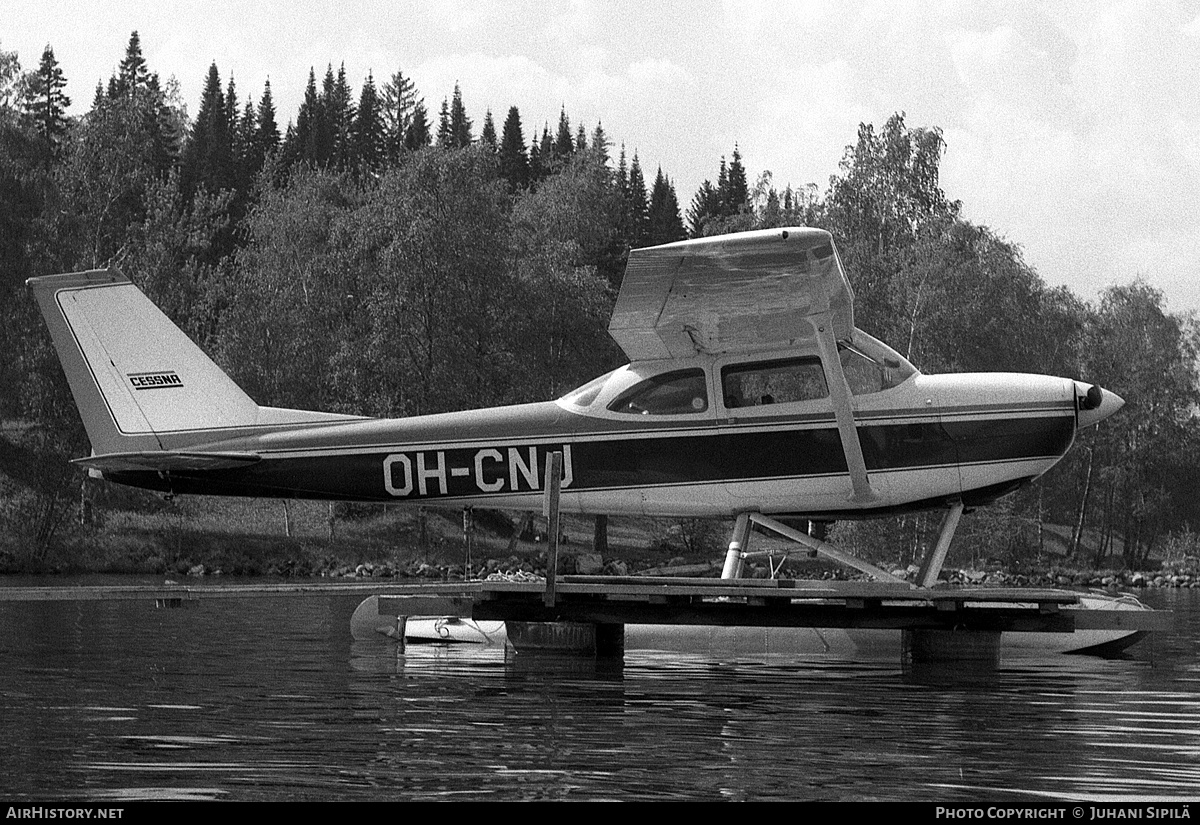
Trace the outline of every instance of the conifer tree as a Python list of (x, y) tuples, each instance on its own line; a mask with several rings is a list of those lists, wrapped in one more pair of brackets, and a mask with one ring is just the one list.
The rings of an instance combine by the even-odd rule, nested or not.
[[(331, 155), (331, 146), (326, 109), (327, 95), (324, 88), (332, 88), (332, 74), (327, 70), (326, 81), (319, 92), (313, 85), (313, 105), (309, 111), (308, 128), (305, 141), (302, 147), (302, 159), (316, 168), (326, 166)], [(310, 99), (306, 88), (305, 104)]]
[(646, 245), (648, 209), (648, 199), (642, 171), (637, 153), (635, 151), (631, 164), (629, 173), (628, 206), (630, 221), (630, 233), (629, 240), (632, 247), (636, 248)]
[(319, 98), (319, 104), (314, 121), (313, 148), (312, 162), (318, 167), (328, 167), (333, 163), (336, 150), (337, 136), (336, 122), (337, 114), (331, 110), (337, 97), (337, 82), (331, 64), (327, 64), (327, 70), (322, 82)]
[(695, 237), (747, 228), (744, 224), (748, 220), (752, 222), (750, 196), (746, 173), (739, 150), (735, 143), (731, 162), (727, 163), (724, 156), (721, 160), (716, 187), (706, 179), (694, 197), (688, 210), (688, 228), (691, 236)]
[(226, 107), (226, 97), (221, 88), (218, 69), (214, 61), (210, 66), (199, 111), (184, 153), (181, 172), (181, 185), (186, 198), (190, 200), (201, 187), (213, 193), (234, 187), (233, 149), (230, 116)]
[(437, 138), (437, 145), (442, 148), (452, 148), (453, 144), (453, 136), (450, 123), (450, 112), (448, 99), (444, 98), (439, 115)]
[(155, 170), (163, 175), (176, 166), (181, 156), (188, 131), (186, 112), (179, 96), (177, 81), (172, 77), (165, 92), (156, 73), (150, 72), (142, 53), (138, 33), (133, 31), (125, 55), (114, 75), (110, 76), (105, 93), (101, 94), (99, 84), (93, 104), (93, 112), (119, 101), (132, 103), (120, 117), (136, 117), (145, 134), (153, 134), (153, 151)]
[(494, 152), (498, 149), (498, 140), (491, 111), (489, 107), (486, 111), (484, 126), (481, 132), (480, 142)]
[(380, 109), (384, 125), (388, 159), (394, 164), (406, 146), (408, 130), (413, 118), (418, 101), (415, 85), (411, 79), (404, 76), (401, 71), (396, 71), (382, 90)]
[(677, 197), (673, 186), (659, 166), (653, 187), (647, 213), (647, 235), (646, 240), (648, 245), (656, 245), (681, 240), (687, 237), (681, 218)]
[(139, 34), (135, 29), (131, 34), (126, 50), (125, 56), (119, 65), (116, 83), (116, 95), (110, 93), (110, 98), (119, 95), (133, 95), (136, 90), (145, 86), (149, 79), (149, 72), (141, 50)]
[(511, 106), (505, 121), (499, 148), (499, 174), (507, 181), (510, 192), (516, 192), (529, 186), (530, 164), (525, 147), (519, 111), (516, 106)]
[(534, 177), (534, 181), (543, 179), (556, 172), (554, 144), (548, 129), (548, 124), (544, 124), (538, 148), (539, 168), (539, 174)]
[(257, 109), (256, 120), (256, 135), (255, 140), (256, 152), (261, 158), (257, 164), (260, 169), (266, 156), (275, 152), (280, 144), (280, 135), (276, 120), (276, 115), (269, 78), (264, 84), (264, 90)]
[(449, 125), (451, 141), (451, 145), (457, 148), (464, 148), (471, 145), (473, 139), (471, 130), (472, 124), (466, 114), (459, 85), (456, 82), (450, 107)]
[(591, 150), (602, 165), (607, 166), (610, 160), (609, 151), (609, 142), (601, 123), (598, 121), (597, 125), (593, 131), (591, 141)]
[(784, 225), (784, 213), (782, 209), (780, 196), (776, 189), (772, 187), (769, 190), (767, 196), (759, 222), (763, 228), (772, 228)]
[(583, 153), (587, 151), (588, 148), (587, 135), (582, 121), (577, 128), (574, 146), (574, 151), (577, 153)]
[(23, 108), (31, 118), (47, 152), (45, 157), (47, 166), (59, 157), (63, 140), (68, 128), (66, 109), (71, 103), (70, 99), (64, 92), (66, 80), (49, 43), (45, 48), (38, 69), (27, 76)]
[(623, 249), (627, 250), (635, 246), (629, 171), (624, 143), (620, 148), (618, 163), (614, 178), (614, 186), (619, 202), (615, 240)]
[(240, 116), (236, 120), (233, 143), (235, 160), (236, 188), (242, 198), (248, 200), (254, 178), (261, 166), (260, 156), (256, 147), (256, 122), (255, 109), (252, 99), (248, 95)]
[(736, 215), (746, 210), (749, 206), (749, 190), (745, 168), (742, 164), (740, 152), (737, 145), (735, 144), (722, 197), (724, 216), (729, 217)]
[(231, 73), (226, 87), (224, 108), (228, 119), (229, 144), (230, 148), (230, 164), (229, 177), (230, 187), (238, 191), (243, 191), (243, 184), (248, 183), (248, 178), (246, 171), (248, 160), (248, 146), (242, 142), (244, 135), (239, 114), (240, 109), (238, 101), (234, 79)]
[(418, 101), (414, 107), (411, 121), (405, 133), (405, 148), (409, 151), (416, 151), (431, 145), (432, 139), (425, 107), (423, 101)]
[(629, 198), (629, 182), (628, 165), (626, 159), (626, 152), (624, 144), (622, 143), (620, 149), (618, 165), (616, 175), (616, 186), (623, 199), (627, 202)]
[(560, 171), (563, 166), (572, 155), (574, 151), (574, 145), (569, 122), (564, 106), (560, 111), (560, 117), (555, 138), (552, 149), (550, 165), (554, 172)]
[(332, 164), (340, 169), (352, 168), (356, 163), (353, 135), (354, 120), (356, 115), (352, 100), (352, 92), (348, 83), (343, 62), (340, 67), (326, 104), (326, 108), (332, 142)]
[(372, 75), (369, 74), (363, 86), (354, 123), (354, 150), (359, 168), (372, 173), (379, 173), (384, 167), (387, 160), (385, 127), (380, 110), (380, 102), (377, 95)]
[(535, 137), (531, 141), (529, 152), (529, 181), (531, 188), (544, 178), (547, 173), (541, 149), (541, 142)]
[(721, 205), (721, 197), (719, 191), (707, 178), (701, 185), (693, 198), (691, 205), (688, 211), (688, 226), (691, 237), (701, 237), (706, 234), (705, 229), (709, 222), (719, 216)]
[(225, 110), (228, 116), (232, 128), (231, 131), (236, 131), (239, 108), (235, 82), (233, 75), (231, 74), (226, 88), (225, 99)]
[(289, 124), (288, 133), (283, 146), (284, 161), (289, 165), (293, 165), (312, 162), (311, 153), (315, 138), (316, 121), (319, 115), (320, 104), (316, 84), (314, 70), (311, 66), (304, 97), (297, 115), (294, 125)]

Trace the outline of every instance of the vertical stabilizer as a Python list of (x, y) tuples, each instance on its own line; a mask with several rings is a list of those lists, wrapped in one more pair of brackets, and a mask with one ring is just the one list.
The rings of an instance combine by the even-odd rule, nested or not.
[(96, 270), (37, 278), (27, 281), (39, 303), (96, 455), (165, 449), (164, 436), (195, 436), (184, 441), (205, 441), (206, 434), (257, 424), (260, 408), (129, 280), (115, 270)]

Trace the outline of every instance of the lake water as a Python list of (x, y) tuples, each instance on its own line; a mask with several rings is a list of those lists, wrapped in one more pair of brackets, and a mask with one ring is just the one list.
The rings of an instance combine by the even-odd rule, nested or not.
[(309, 596), (202, 601), (186, 609), (155, 609), (151, 602), (0, 602), (0, 798), (5, 803), (163, 799), (284, 800), (552, 799), (911, 800), (949, 804), (1196, 800), (1200, 791), (1200, 592), (1162, 590), (1144, 596), (1152, 606), (1174, 610), (1173, 627), (1114, 661), (1065, 656), (1014, 659), (985, 674), (954, 667), (906, 673), (898, 660), (847, 655), (721, 655), (627, 651), (623, 664), (506, 656), (502, 648), (410, 646), (404, 654), (386, 639), (351, 640), (348, 620), (360, 597)]

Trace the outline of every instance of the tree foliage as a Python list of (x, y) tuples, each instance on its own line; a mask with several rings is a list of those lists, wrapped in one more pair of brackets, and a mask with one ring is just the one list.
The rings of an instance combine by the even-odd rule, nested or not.
[[(304, 100), (281, 136), (269, 81), (256, 105), (210, 65), (195, 117), (189, 120), (174, 79), (160, 84), (134, 31), (112, 78), (98, 86), (88, 113), (71, 119), (66, 80), (49, 45), (35, 71), (23, 73), (17, 54), (0, 50), (0, 344), (0, 386), (0, 415), (29, 421), (29, 450), (57, 468), (87, 446), (45, 331), (22, 283), (29, 275), (118, 265), (263, 404), (381, 415), (406, 415), (552, 397), (620, 362), (604, 328), (631, 248), (717, 233), (800, 224), (831, 230), (856, 291), (856, 323), (892, 344), (926, 371), (1004, 370), (1087, 377), (1123, 395), (1127, 409), (1088, 433), (1042, 484), (1021, 491), (964, 526), (973, 559), (1026, 559), (1044, 552), (1055, 525), (1076, 558), (1121, 555), (1128, 566), (1142, 565), (1170, 531), (1199, 530), (1196, 362), (1200, 339), (1194, 319), (1167, 312), (1160, 294), (1143, 282), (1110, 288), (1094, 303), (1046, 285), (1011, 240), (962, 218), (959, 204), (942, 190), (938, 170), (946, 146), (938, 128), (909, 127), (902, 112), (859, 129), (827, 187), (778, 185), (768, 170), (751, 177), (738, 145), (691, 198), (685, 217), (669, 174), (660, 166), (648, 188), (640, 157), (620, 146), (614, 167), (608, 134), (572, 123), (564, 105), (556, 125), (526, 133), (517, 107), (509, 107), (500, 135), (488, 110), (478, 143), (458, 83), (434, 126), (413, 80), (396, 70), (378, 90), (370, 74), (356, 92), (343, 67), (309, 74)], [(28, 475), (37, 493), (12, 508), (42, 547), (50, 543), (80, 477), (70, 472)], [(934, 538), (937, 518), (919, 515), (844, 531), (848, 541), (906, 563)]]

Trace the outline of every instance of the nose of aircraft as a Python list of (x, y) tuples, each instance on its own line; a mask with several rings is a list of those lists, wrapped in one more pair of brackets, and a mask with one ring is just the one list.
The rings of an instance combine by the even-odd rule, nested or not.
[(1116, 393), (1103, 389), (1098, 385), (1089, 385), (1076, 381), (1077, 427), (1082, 428), (1093, 425), (1115, 413), (1125, 404), (1124, 400)]

